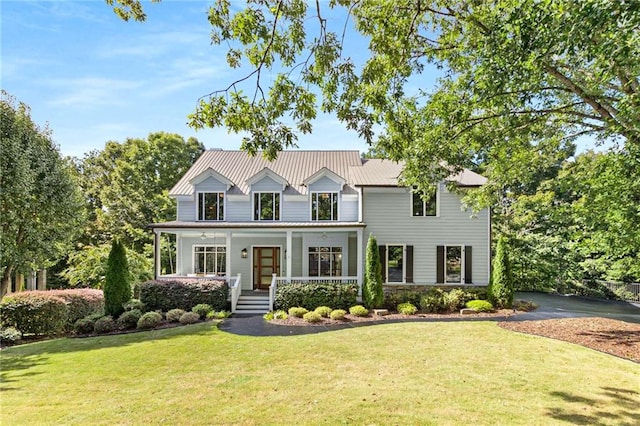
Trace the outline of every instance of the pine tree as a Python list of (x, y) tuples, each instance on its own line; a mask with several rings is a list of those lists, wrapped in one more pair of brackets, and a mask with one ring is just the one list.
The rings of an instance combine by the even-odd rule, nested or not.
[(506, 238), (502, 235), (498, 240), (495, 254), (492, 265), (492, 272), (490, 282), (488, 289), (488, 296), (489, 300), (495, 307), (502, 308), (508, 308), (512, 307), (514, 294), (514, 285), (511, 271)]
[(123, 304), (130, 300), (132, 295), (130, 281), (130, 277), (125, 249), (120, 241), (114, 239), (107, 263), (107, 268), (105, 278), (104, 292), (105, 304), (105, 313), (117, 318), (124, 310)]
[(382, 282), (381, 265), (378, 247), (376, 238), (371, 233), (368, 240), (366, 252), (364, 281), (363, 290), (363, 301), (368, 308), (374, 308), (379, 307), (383, 304), (384, 297)]

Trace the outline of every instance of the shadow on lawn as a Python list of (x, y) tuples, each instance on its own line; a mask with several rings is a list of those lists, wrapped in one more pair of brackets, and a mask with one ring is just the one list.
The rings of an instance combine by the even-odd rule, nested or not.
[[(586, 397), (559, 391), (551, 392), (550, 395), (563, 400), (563, 407), (553, 407), (548, 410), (547, 415), (552, 418), (573, 424), (592, 425), (603, 425), (612, 423), (631, 426), (640, 424), (640, 412), (638, 412), (638, 402), (640, 395), (637, 391), (626, 389), (610, 387), (603, 387), (600, 397)], [(594, 407), (603, 407), (589, 412), (585, 415), (585, 411)]]
[(640, 342), (640, 331), (612, 329), (608, 330), (603, 330), (595, 332), (591, 331), (587, 331), (579, 332), (578, 335), (589, 336), (599, 342), (604, 342), (613, 341), (620, 345), (629, 346), (634, 346)]

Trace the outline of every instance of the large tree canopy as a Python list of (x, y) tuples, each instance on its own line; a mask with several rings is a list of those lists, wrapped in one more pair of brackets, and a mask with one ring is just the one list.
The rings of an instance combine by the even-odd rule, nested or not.
[(0, 142), (0, 217), (1, 235), (0, 266), (2, 273), (0, 297), (6, 293), (13, 273), (30, 271), (50, 266), (67, 252), (73, 239), (81, 228), (84, 218), (83, 201), (71, 162), (62, 158), (47, 129), (40, 128), (31, 120), (29, 108), (2, 91), (0, 102)]
[[(217, 0), (209, 12), (213, 42), (229, 44), (227, 60), (231, 67), (247, 66), (255, 71), (202, 97), (190, 121), (195, 128), (222, 126), (237, 132), (247, 131), (242, 147), (252, 154), (263, 149), (268, 157), (296, 143), (296, 133), (309, 133), (318, 110), (335, 113), (339, 119), (392, 159), (406, 160), (405, 183), (427, 186), (461, 167), (508, 158), (513, 167), (527, 167), (539, 151), (564, 149), (578, 136), (590, 135), (594, 140), (617, 140), (622, 148), (639, 156), (640, 144), (640, 2), (597, 0), (497, 0), (493, 1), (407, 0), (336, 0), (312, 4), (304, 0), (273, 0), (247, 1), (245, 8), (231, 7), (229, 0)], [(345, 39), (355, 32), (369, 41), (369, 52), (362, 65), (354, 59), (363, 52), (350, 51)], [(137, 0), (114, 0), (122, 17), (144, 20), (144, 13)], [(421, 87), (421, 76), (436, 65), (442, 74), (434, 88)], [(267, 72), (275, 72), (275, 77), (265, 82)], [(374, 130), (379, 123), (383, 130), (377, 136)]]

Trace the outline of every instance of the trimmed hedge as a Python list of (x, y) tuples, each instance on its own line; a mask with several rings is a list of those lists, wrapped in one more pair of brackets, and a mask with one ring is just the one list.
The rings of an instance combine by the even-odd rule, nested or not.
[(275, 298), (275, 309), (282, 310), (287, 310), (292, 307), (303, 307), (310, 311), (312, 311), (321, 306), (329, 306), (339, 309), (347, 309), (355, 304), (358, 292), (358, 284), (328, 283), (286, 283), (278, 285)]
[(60, 297), (49, 294), (51, 292), (43, 292), (30, 291), (5, 296), (4, 300), (0, 303), (0, 325), (4, 328), (12, 326), (24, 334), (30, 334), (51, 336), (63, 333), (66, 328), (69, 309), (66, 301)]
[(207, 304), (211, 306), (214, 311), (229, 310), (228, 301), (228, 287), (225, 281), (214, 280), (182, 279), (180, 280), (153, 280), (142, 283), (140, 287), (140, 299), (145, 305), (147, 310), (155, 311), (160, 310), (165, 312), (176, 308), (189, 311), (195, 306), (199, 304)]
[(53, 296), (59, 297), (67, 302), (68, 309), (67, 328), (72, 329), (74, 324), (78, 320), (94, 314), (104, 315), (104, 296), (102, 290), (85, 288), (83, 289), (70, 289), (50, 290), (46, 292)]

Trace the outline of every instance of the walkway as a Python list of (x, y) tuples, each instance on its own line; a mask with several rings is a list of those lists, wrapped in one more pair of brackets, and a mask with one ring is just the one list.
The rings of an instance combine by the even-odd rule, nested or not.
[[(537, 293), (516, 293), (516, 299), (530, 300), (538, 304), (539, 308), (532, 312), (520, 314), (509, 318), (510, 321), (539, 320), (548, 319), (593, 316), (615, 319), (629, 322), (640, 323), (640, 304), (589, 299), (579, 297)], [(234, 316), (223, 321), (219, 326), (220, 330), (238, 335), (257, 336), (285, 336), (310, 334), (357, 327), (376, 325), (382, 323), (377, 321), (339, 324), (335, 325), (287, 326), (272, 324), (265, 321), (260, 314), (252, 316)], [(416, 318), (392, 320), (384, 320), (384, 324), (404, 322), (487, 321), (496, 321), (503, 320), (502, 316), (491, 318), (463, 318), (457, 319), (445, 318), (441, 319), (423, 318)]]

